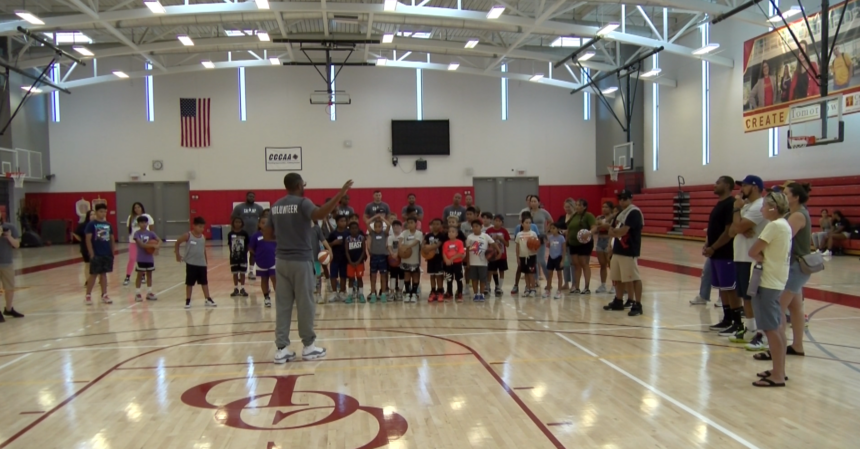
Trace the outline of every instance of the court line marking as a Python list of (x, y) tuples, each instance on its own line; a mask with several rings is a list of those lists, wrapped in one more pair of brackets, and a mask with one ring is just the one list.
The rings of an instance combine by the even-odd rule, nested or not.
[(17, 358), (2, 365), (0, 365), (0, 370), (17, 362), (31, 355), (33, 353), (27, 353)]
[(695, 410), (684, 404), (633, 375), (607, 360), (599, 356), (582, 345), (570, 339), (559, 333), (554, 334), (586, 353), (594, 357), (614, 370), (644, 387), (646, 389), (659, 396), (703, 422), (707, 424), (731, 438), (746, 447), (752, 449), (760, 449), (747, 440)]

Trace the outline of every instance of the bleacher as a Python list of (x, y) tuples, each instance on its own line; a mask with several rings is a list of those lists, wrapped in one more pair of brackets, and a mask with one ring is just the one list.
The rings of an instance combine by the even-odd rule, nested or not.
[[(635, 204), (641, 208), (645, 216), (646, 227), (642, 230), (645, 235), (700, 240), (704, 240), (709, 215), (716, 202), (712, 184), (685, 186), (677, 187), (645, 188), (634, 200)], [(812, 191), (807, 206), (813, 221), (813, 232), (819, 231), (818, 223), (822, 208), (831, 212), (838, 209), (846, 216), (853, 226), (860, 224), (860, 175), (828, 178), (800, 179), (794, 181), (811, 183)], [(851, 254), (860, 254), (860, 240), (847, 240), (842, 245), (842, 249)], [(781, 185), (785, 180), (764, 181), (766, 187)]]

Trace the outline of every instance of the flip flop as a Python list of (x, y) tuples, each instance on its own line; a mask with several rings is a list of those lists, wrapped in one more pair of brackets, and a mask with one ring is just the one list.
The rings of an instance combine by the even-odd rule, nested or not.
[[(752, 383), (754, 387), (784, 387), (787, 385), (783, 382), (784, 383), (777, 383), (772, 380), (769, 378), (763, 378), (759, 380)], [(766, 384), (760, 384), (757, 382), (763, 382)]]
[[(756, 376), (760, 378), (769, 378), (772, 376), (772, 372), (769, 370), (767, 370), (761, 373), (757, 373)], [(789, 380), (790, 379), (786, 376), (785, 375), (785, 380)]]
[(801, 357), (805, 356), (805, 351), (804, 353), (798, 352), (790, 345), (788, 345), (786, 350), (786, 354), (788, 355), (801, 356)]
[(764, 361), (768, 361), (772, 360), (772, 356), (769, 350), (765, 352), (758, 353), (753, 356), (754, 360)]

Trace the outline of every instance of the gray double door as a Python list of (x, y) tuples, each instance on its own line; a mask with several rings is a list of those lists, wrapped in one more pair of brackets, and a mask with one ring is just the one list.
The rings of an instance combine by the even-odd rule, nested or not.
[(494, 214), (501, 214), (505, 216), (505, 228), (512, 230), (519, 224), (519, 212), (526, 207), (525, 199), (527, 195), (539, 195), (539, 179), (522, 177), (496, 177), (494, 178), (473, 178), (474, 194), (475, 202), (482, 211), (489, 211)]
[(139, 202), (143, 204), (147, 214), (151, 215), (155, 221), (155, 233), (164, 240), (177, 238), (190, 229), (190, 187), (188, 182), (156, 182), (152, 183), (116, 183), (117, 221), (119, 229), (118, 237), (121, 242), (128, 242), (127, 219), (135, 202)]

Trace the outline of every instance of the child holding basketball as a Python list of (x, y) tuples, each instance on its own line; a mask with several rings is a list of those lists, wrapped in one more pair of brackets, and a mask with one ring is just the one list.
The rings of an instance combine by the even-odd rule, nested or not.
[[(322, 278), (329, 279), (328, 264), (321, 264), (318, 258), (314, 263), (314, 270), (316, 278), (315, 294), (321, 295), (318, 301), (320, 304), (325, 302), (325, 298), (322, 297)], [(318, 242), (318, 248), (320, 252), (324, 251), (328, 253), (328, 257), (331, 257), (332, 251), (326, 239), (326, 235), (318, 223), (312, 221), (311, 225), (313, 238), (312, 238), (311, 242)]]
[[(389, 288), (388, 283), (388, 259), (389, 251), (387, 246), (389, 239), (386, 232), (383, 227), (383, 220), (376, 216), (371, 222), (371, 228), (368, 232), (370, 259), (370, 270), (371, 292), (368, 298), (369, 303), (374, 303), (378, 300), (383, 303), (387, 303), (387, 296)], [(379, 291), (377, 290), (376, 285), (377, 275), (380, 279)]]
[(361, 303), (366, 302), (363, 292), (363, 285), (364, 263), (367, 256), (366, 243), (365, 237), (361, 231), (357, 222), (353, 222), (349, 224), (349, 234), (346, 238), (347, 276), (352, 282), (352, 290), (344, 303), (351, 304), (355, 298)]
[(416, 229), (417, 220), (414, 216), (407, 219), (407, 230), (401, 233), (399, 240), (399, 247), (398, 251), (401, 259), (401, 268), (404, 273), (405, 282), (404, 283), (406, 296), (404, 302), (416, 303), (418, 298), (418, 288), (420, 281), (420, 248), (423, 238), (423, 234)]
[[(443, 299), (448, 302), (454, 297), (452, 289), (454, 280), (457, 285), (456, 298), (456, 302), (463, 303), (463, 261), (465, 257), (465, 250), (464, 243), (458, 237), (460, 231), (458, 226), (453, 225), (448, 227), (447, 240), (443, 244), (442, 257), (443, 257), (445, 277), (447, 282), (447, 289)], [(456, 217), (450, 217), (456, 219)]]
[(145, 275), (147, 284), (147, 294), (146, 299), (151, 301), (158, 300), (152, 289), (152, 280), (154, 269), (154, 254), (160, 246), (161, 242), (160, 238), (153, 232), (148, 230), (149, 222), (147, 217), (142, 215), (137, 218), (138, 229), (133, 235), (133, 239), (138, 248), (136, 259), (136, 270), (137, 274), (135, 284), (136, 288), (135, 301), (140, 303), (143, 299), (141, 292), (142, 279)]
[[(244, 220), (240, 217), (234, 217), (231, 226), (231, 230), (227, 236), (227, 240), (230, 250), (230, 265), (232, 274), (234, 289), (230, 297), (236, 297), (238, 296), (247, 297), (248, 295), (244, 288), (245, 284), (245, 274), (247, 271), (248, 249), (248, 244), (250, 237), (244, 229)], [(241, 284), (241, 290), (238, 288)]]
[[(185, 308), (190, 310), (193, 286), (197, 284), (201, 286), (206, 299), (205, 304), (206, 307), (216, 307), (216, 304), (209, 295), (208, 280), (208, 270), (207, 272), (208, 258), (205, 249), (205, 244), (206, 240), (203, 233), (205, 229), (205, 220), (201, 217), (195, 217), (193, 221), (193, 227), (191, 231), (182, 235), (176, 240), (174, 248), (177, 262), (186, 262), (186, 299)], [(184, 255), (180, 255), (180, 246), (187, 242)]]
[(558, 288), (553, 298), (556, 299), (561, 299), (561, 292), (563, 269), (563, 256), (566, 245), (566, 240), (565, 236), (561, 235), (558, 227), (556, 223), (550, 223), (550, 232), (546, 239), (546, 244), (549, 251), (549, 256), (547, 266), (548, 275), (547, 278), (547, 285), (542, 298), (548, 298), (552, 290), (552, 279), (554, 272), (558, 280)]
[(270, 309), (271, 303), (269, 281), (271, 280), (273, 290), (276, 286), (275, 256), (276, 242), (265, 240), (262, 231), (268, 221), (268, 217), (261, 216), (258, 222), (258, 230), (251, 236), (249, 246), (250, 254), (254, 257), (256, 272), (256, 276), (260, 278), (261, 289), (264, 296), (264, 306)]
[(441, 246), (443, 241), (447, 240), (447, 235), (442, 230), (442, 223), (440, 218), (433, 218), (430, 223), (430, 233), (426, 234), (424, 238), (424, 245), (428, 252), (433, 251), (433, 256), (427, 260), (427, 272), (430, 278), (431, 286), (428, 302), (436, 301), (443, 302), (445, 291), (443, 281), (445, 275), (444, 270), (444, 261), (441, 252)]
[(466, 243), (469, 253), (469, 279), (472, 283), (472, 287), (475, 293), (472, 301), (481, 302), (485, 301), (485, 297), (482, 292), (486, 290), (487, 284), (488, 261), (486, 253), (489, 248), (493, 247), (496, 253), (501, 252), (496, 242), (488, 235), (482, 231), (482, 223), (479, 219), (474, 219), (471, 223), (473, 233), (467, 237)]
[[(518, 258), (517, 270), (515, 276), (515, 285), (510, 293), (513, 295), (518, 294), (518, 288), (521, 277), (523, 273), (522, 268), (519, 263), (519, 259)], [(514, 231), (514, 235), (515, 237), (519, 234), (522, 229), (524, 229), (521, 223), (527, 217), (531, 219), (531, 213), (528, 211), (523, 211), (520, 215), (520, 224), (517, 225)], [(531, 231), (535, 233), (535, 235), (539, 235), (539, 229), (533, 222), (530, 227)]]
[(504, 281), (504, 272), (508, 270), (508, 266), (506, 249), (510, 241), (510, 236), (508, 232), (504, 227), (504, 215), (498, 214), (492, 220), (493, 226), (484, 231), (499, 245), (501, 251), (497, 259), (488, 263), (488, 271), (495, 285), (495, 297), (502, 297), (502, 285)]
[[(394, 287), (395, 291), (391, 301), (403, 300), (403, 293), (400, 286), (400, 282), (404, 280), (404, 274), (400, 266), (399, 249), (400, 237), (402, 233), (402, 224), (398, 219), (391, 222), (391, 233), (387, 240), (388, 262), (389, 278), (394, 280)], [(396, 265), (391, 264), (396, 262)]]
[(522, 221), (521, 230), (515, 237), (517, 258), (519, 270), (525, 275), (526, 281), (526, 288), (523, 297), (536, 296), (536, 290), (535, 275), (537, 248), (531, 249), (529, 245), (529, 241), (538, 240), (539, 245), (538, 235), (532, 228), (531, 216), (525, 216)]
[(332, 291), (336, 292), (329, 298), (329, 302), (334, 302), (346, 299), (347, 265), (345, 240), (349, 234), (347, 227), (347, 216), (339, 214), (336, 218), (336, 228), (327, 238), (329, 245), (332, 249), (332, 260), (330, 264), (330, 276)]

